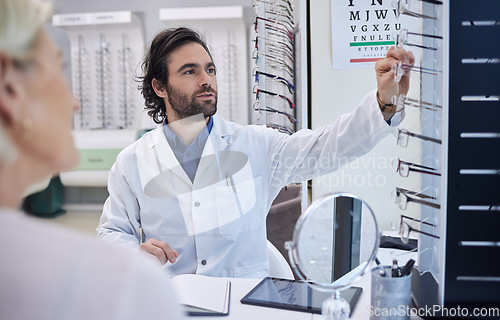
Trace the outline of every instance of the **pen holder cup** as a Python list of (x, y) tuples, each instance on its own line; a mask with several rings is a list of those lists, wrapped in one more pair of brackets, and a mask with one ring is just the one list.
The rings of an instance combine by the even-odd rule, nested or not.
[(372, 269), (371, 274), (371, 301), (370, 320), (383, 320), (387, 319), (396, 320), (410, 320), (411, 294), (411, 273), (408, 275), (400, 277), (391, 277), (391, 266), (383, 266), (387, 276), (382, 276), (379, 268), (377, 267)]

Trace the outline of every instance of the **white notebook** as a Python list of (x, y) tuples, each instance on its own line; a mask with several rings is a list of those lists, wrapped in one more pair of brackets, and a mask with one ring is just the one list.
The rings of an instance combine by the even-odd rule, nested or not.
[(185, 305), (189, 315), (226, 315), (229, 313), (230, 293), (231, 281), (221, 278), (190, 274), (185, 274), (172, 277), (172, 280), (176, 288), (179, 298), (180, 303)]

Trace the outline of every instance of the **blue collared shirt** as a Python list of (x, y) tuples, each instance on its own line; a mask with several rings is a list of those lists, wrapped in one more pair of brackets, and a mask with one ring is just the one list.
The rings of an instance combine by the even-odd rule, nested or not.
[(193, 182), (205, 144), (212, 129), (213, 125), (213, 120), (211, 116), (207, 125), (207, 130), (203, 129), (198, 136), (190, 145), (186, 146), (176, 134), (172, 132), (168, 125), (164, 123), (163, 129), (167, 140), (178, 161), (192, 182)]

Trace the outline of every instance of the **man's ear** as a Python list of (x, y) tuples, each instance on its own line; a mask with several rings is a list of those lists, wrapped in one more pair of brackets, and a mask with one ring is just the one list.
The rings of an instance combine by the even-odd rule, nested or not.
[(4, 52), (0, 51), (0, 117), (4, 124), (11, 124), (16, 118), (22, 108), (19, 106), (22, 100), (22, 93), (23, 93), (21, 80), (18, 73), (13, 65), (12, 59)]
[(160, 81), (155, 78), (154, 77), (151, 84), (153, 89), (158, 96), (162, 98), (166, 98), (167, 96), (166, 88), (165, 87)]

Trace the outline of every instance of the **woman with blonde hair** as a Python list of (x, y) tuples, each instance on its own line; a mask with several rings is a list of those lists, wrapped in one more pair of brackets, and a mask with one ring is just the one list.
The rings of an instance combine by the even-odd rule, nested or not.
[(177, 301), (170, 281), (156, 263), (145, 256), (122, 249), (28, 216), (18, 210), (21, 201), (29, 186), (58, 172), (76, 166), (78, 158), (71, 134), (73, 113), (78, 109), (78, 103), (70, 91), (62, 71), (62, 55), (45, 30), (44, 24), (50, 17), (53, 8), (50, 3), (39, 0), (0, 0), (0, 228), (0, 319), (182, 319), (183, 315)]

